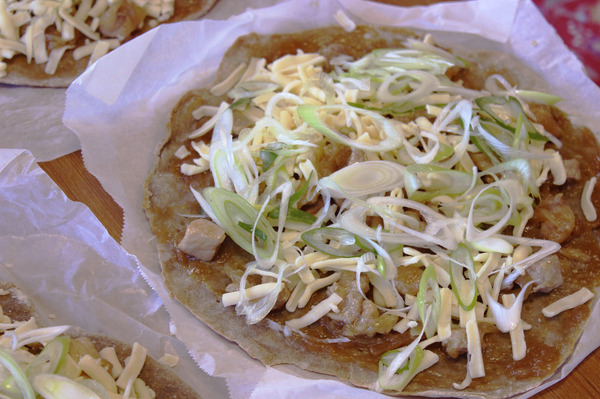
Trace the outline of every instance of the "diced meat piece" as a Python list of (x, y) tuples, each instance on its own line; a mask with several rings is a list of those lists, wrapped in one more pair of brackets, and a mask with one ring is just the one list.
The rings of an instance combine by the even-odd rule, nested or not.
[(478, 170), (484, 170), (493, 166), (494, 166), (493, 162), (491, 160), (487, 155), (482, 152), (474, 152), (469, 154), (471, 158), (471, 159), (475, 165), (476, 167), (477, 165)]
[(570, 179), (577, 181), (581, 180), (581, 173), (579, 161), (576, 159), (567, 159), (563, 161), (566, 171), (567, 178)]
[(448, 355), (452, 358), (456, 358), (461, 355), (468, 352), (468, 347), (466, 331), (464, 328), (460, 328), (454, 329), (451, 332), (450, 338), (443, 342), (442, 343)]
[(558, 194), (544, 201), (536, 208), (535, 218), (541, 222), (540, 231), (545, 238), (560, 243), (564, 242), (568, 238), (569, 238), (575, 227), (575, 215), (567, 202), (562, 198), (562, 194)]
[[(360, 293), (356, 285), (356, 281), (355, 274), (350, 272), (343, 272), (339, 280), (330, 287), (331, 292), (339, 295), (344, 299), (338, 306), (340, 313), (329, 313), (329, 317), (347, 324), (353, 323), (360, 315), (364, 298)], [(365, 275), (361, 275), (360, 283), (362, 291), (365, 295), (369, 290), (370, 286), (368, 279)]]
[(131, 33), (139, 28), (143, 22), (146, 16), (146, 11), (129, 0), (118, 0), (111, 3), (108, 9), (100, 19), (99, 29), (103, 36), (117, 38), (122, 40), (128, 37)]
[(408, 265), (410, 266), (399, 267), (395, 280), (395, 284), (397, 291), (403, 295), (410, 294), (408, 295), (417, 296), (419, 289), (420, 281), (423, 271), (420, 267), (414, 266)]
[(381, 315), (376, 305), (371, 300), (364, 300), (362, 304), (362, 310), (358, 319), (353, 324), (344, 326), (344, 335), (349, 336), (362, 335), (372, 337), (376, 334), (388, 334), (398, 321), (398, 317), (390, 314), (385, 314)]
[[(330, 290), (345, 299), (338, 305), (340, 313), (329, 313), (328, 316), (332, 319), (343, 323), (341, 334), (346, 337), (365, 336), (371, 337), (378, 333), (387, 334), (397, 322), (397, 316), (386, 314), (380, 315), (379, 310), (375, 304), (361, 295), (356, 284), (355, 274), (351, 272), (344, 272), (339, 280), (331, 286)], [(370, 285), (368, 279), (365, 275), (361, 275), (360, 283), (362, 292), (366, 294), (370, 289)]]
[(551, 255), (533, 264), (526, 269), (526, 274), (518, 277), (516, 281), (520, 286), (524, 286), (528, 282), (534, 280), (533, 287), (533, 292), (538, 292), (547, 293), (561, 285), (563, 281), (560, 261), (557, 255)]
[(219, 226), (212, 222), (206, 219), (199, 218), (191, 222), (188, 226), (184, 236), (178, 245), (178, 249), (189, 255), (193, 256), (198, 259), (207, 262), (213, 259), (219, 247), (224, 240), (226, 235), (224, 230)]

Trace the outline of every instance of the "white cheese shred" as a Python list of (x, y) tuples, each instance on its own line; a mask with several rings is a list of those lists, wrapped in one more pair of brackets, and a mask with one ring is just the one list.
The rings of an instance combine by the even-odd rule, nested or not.
[(543, 315), (549, 318), (553, 317), (566, 310), (572, 309), (576, 307), (585, 303), (594, 297), (594, 293), (593, 293), (588, 289), (584, 287), (574, 293), (560, 299), (556, 301), (550, 305), (542, 309)]
[[(251, 300), (258, 299), (263, 297), (267, 295), (276, 288), (277, 284), (273, 282), (265, 283), (250, 287), (245, 290), (245, 295), (246, 299)], [(234, 305), (238, 303), (240, 299), (241, 295), (240, 291), (234, 291), (222, 295), (222, 303), (225, 307)]]
[(345, 31), (349, 32), (353, 31), (356, 27), (356, 25), (352, 19), (342, 10), (338, 10), (334, 17), (336, 20)]
[(122, 389), (126, 389), (129, 384), (137, 378), (145, 362), (146, 357), (147, 353), (147, 349), (141, 345), (139, 343), (135, 342), (132, 347), (132, 351), (128, 361), (123, 371), (119, 377), (116, 381), (116, 385)]
[(332, 310), (332, 308), (337, 308), (337, 305), (342, 301), (342, 297), (334, 293), (327, 298), (316, 305), (307, 313), (303, 316), (299, 318), (290, 320), (286, 322), (286, 327), (287, 327), (293, 330), (298, 330), (302, 328), (312, 324), (324, 316)]
[(595, 187), (596, 181), (596, 177), (592, 177), (591, 179), (586, 182), (582, 192), (581, 203), (581, 207), (585, 216), (586, 220), (591, 222), (597, 220), (597, 212), (592, 202), (591, 197)]

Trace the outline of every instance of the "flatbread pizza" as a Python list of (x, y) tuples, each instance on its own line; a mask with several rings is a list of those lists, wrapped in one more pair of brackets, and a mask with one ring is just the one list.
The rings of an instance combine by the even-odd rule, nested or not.
[(209, 12), (217, 0), (118, 0), (114, 1), (102, 0), (41, 1), (31, 0), (1, 0), (0, 5), (0, 83), (18, 85), (56, 87), (66, 87), (90, 65), (99, 58), (120, 45), (162, 23), (197, 19)]
[(555, 105), (559, 97), (527, 89), (529, 70), (504, 54), (488, 52), (461, 54), (436, 46), (430, 35), (398, 29), (357, 26), (350, 32), (337, 26), (269, 37), (253, 34), (240, 37), (224, 56), (214, 84), (186, 94), (172, 111), (169, 135), (159, 149), (157, 163), (146, 183), (145, 211), (157, 240), (164, 284), (175, 298), (218, 333), (240, 345), (250, 355), (268, 365), (287, 364), (338, 377), (357, 386), (393, 395), (424, 395), (507, 397), (533, 389), (553, 374), (570, 355), (585, 326), (600, 278), (600, 243), (596, 210), (600, 199), (594, 187), (600, 168), (598, 143), (589, 129), (574, 126)]
[(196, 399), (201, 397), (186, 384), (167, 366), (148, 356), (146, 348), (136, 343), (130, 345), (100, 334), (91, 334), (65, 326), (42, 327), (38, 325), (39, 315), (27, 296), (17, 286), (0, 280), (0, 314), (2, 329), (0, 336), (0, 367), (3, 377), (0, 387), (0, 393), (5, 397), (35, 398), (37, 394), (46, 399), (61, 398), (103, 398), (113, 394), (117, 397), (144, 398), (171, 398)]

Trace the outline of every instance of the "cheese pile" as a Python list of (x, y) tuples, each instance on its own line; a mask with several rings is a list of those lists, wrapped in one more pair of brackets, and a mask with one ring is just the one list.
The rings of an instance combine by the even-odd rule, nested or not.
[[(174, 0), (42, 0), (0, 0), (0, 77), (6, 76), (7, 61), (16, 56), (26, 56), (28, 63), (45, 64), (45, 73), (52, 76), (67, 50), (73, 50), (72, 57), (77, 60), (90, 56), (89, 65), (113, 49), (119, 46), (123, 38), (103, 38), (98, 29), (101, 19), (110, 6), (133, 1), (131, 5), (143, 9), (151, 27), (170, 18), (174, 11)], [(79, 35), (85, 36), (85, 42), (80, 45), (75, 43)]]
[[(137, 343), (133, 343), (131, 355), (127, 358), (124, 368), (117, 356), (114, 347), (107, 347), (97, 352), (92, 343), (86, 338), (73, 339), (62, 335), (70, 326), (39, 327), (33, 317), (26, 322), (14, 321), (4, 314), (0, 307), (0, 392), (13, 397), (34, 398), (36, 393), (47, 399), (62, 397), (69, 392), (72, 397), (82, 397), (93, 398), (108, 397), (112, 399), (125, 398), (154, 399), (155, 393), (138, 376), (145, 362), (147, 349)], [(28, 347), (40, 344), (44, 347), (38, 355), (34, 355)], [(7, 291), (0, 294), (5, 295), (10, 293)]]
[[(379, 389), (386, 391), (401, 391), (416, 373), (438, 362), (437, 355), (425, 348), (433, 343), (449, 341), (453, 329), (465, 330), (468, 355), (466, 380), (453, 384), (456, 389), (465, 389), (473, 379), (485, 376), (479, 323), (484, 323), (511, 335), (514, 360), (525, 357), (527, 323), (521, 320), (521, 307), (530, 283), (523, 284), (519, 295), (502, 294), (531, 266), (546, 260), (561, 247), (557, 242), (522, 237), (541, 185), (552, 175), (554, 184), (563, 185), (567, 178), (561, 155), (547, 143), (561, 144), (536, 121), (525, 100), (555, 103), (558, 98), (541, 93), (519, 91), (498, 75), (490, 76), (483, 91), (471, 90), (445, 76), (450, 67), (465, 67), (464, 61), (435, 46), (427, 36), (424, 41), (409, 39), (403, 49), (379, 49), (356, 61), (342, 55), (330, 61), (334, 71), (325, 74), (323, 55), (301, 53), (285, 56), (267, 65), (265, 59), (252, 59), (210, 90), (213, 95), (228, 97), (219, 107), (202, 106), (193, 113), (197, 119), (207, 119), (174, 154), (181, 159), (181, 173), (191, 176), (210, 170), (216, 186), (193, 192), (203, 209), (238, 245), (256, 257), (248, 264), (236, 290), (223, 294), (222, 305), (232, 306), (252, 324), (262, 320), (274, 306), (284, 288), (291, 291), (284, 308), (291, 313), (306, 306), (315, 292), (327, 289), (327, 297), (301, 316), (277, 327), (287, 334), (303, 334), (302, 329), (328, 315), (335, 318), (343, 299), (335, 289), (343, 273), (351, 272), (364, 301), (371, 300), (381, 316), (393, 321), (389, 328), (402, 334), (412, 328), (417, 336), (411, 344), (385, 354), (380, 363)], [(347, 167), (321, 176), (319, 154), (342, 145), (351, 149)], [(396, 289), (396, 277), (403, 267), (419, 267), (422, 273), (418, 295), (402, 294)], [(542, 312), (549, 317), (590, 300), (593, 294), (585, 288)], [(361, 278), (366, 276), (373, 295), (369, 300), (361, 287)], [(257, 275), (268, 281), (247, 288), (250, 275)], [(301, 208), (305, 205), (323, 204), (318, 212), (310, 214)], [(212, 131), (210, 144), (201, 140), (204, 135)], [(341, 156), (333, 151), (328, 162)], [(342, 336), (328, 342), (348, 340)]]

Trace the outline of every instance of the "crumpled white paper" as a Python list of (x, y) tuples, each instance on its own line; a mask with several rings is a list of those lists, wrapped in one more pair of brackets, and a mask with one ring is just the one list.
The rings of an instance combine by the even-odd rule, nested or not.
[[(166, 126), (170, 111), (178, 99), (188, 90), (206, 85), (212, 81), (221, 55), (238, 36), (249, 32), (268, 33), (288, 32), (336, 24), (333, 15), (341, 9), (357, 23), (385, 24), (431, 31), (440, 44), (451, 43), (453, 48), (502, 50), (511, 53), (530, 66), (536, 74), (547, 80), (547, 86), (536, 80), (534, 87), (559, 94), (566, 100), (560, 105), (579, 121), (597, 130), (600, 123), (597, 106), (600, 100), (600, 90), (583, 73), (583, 67), (567, 49), (529, 0), (451, 2), (424, 7), (401, 8), (357, 0), (294, 0), (259, 10), (249, 11), (225, 21), (204, 21), (162, 26), (145, 37), (124, 46), (98, 62), (95, 69), (83, 75), (68, 90), (64, 123), (80, 137), (87, 167), (124, 209), (125, 226), (122, 243), (125, 249), (137, 256), (150, 283), (163, 299), (177, 329), (177, 336), (186, 344), (202, 369), (210, 374), (226, 377), (233, 398), (260, 398), (270, 393), (291, 398), (311, 397), (327, 391), (327, 397), (375, 398), (381, 395), (352, 388), (327, 377), (301, 371), (291, 366), (268, 368), (251, 359), (235, 345), (220, 338), (179, 304), (171, 299), (163, 286), (152, 236), (141, 205), (143, 197), (142, 185), (155, 162), (155, 149), (167, 133)], [(120, 69), (135, 72), (115, 87), (101, 84), (106, 78), (105, 71)], [(599, 345), (599, 339), (590, 334), (581, 341), (587, 343), (579, 348), (583, 356)]]
[(0, 262), (0, 279), (16, 284), (32, 301), (40, 315), (42, 325), (71, 325), (87, 332), (104, 334), (131, 344), (136, 341), (148, 348), (149, 354), (158, 360), (166, 352), (180, 357), (180, 364), (173, 369), (191, 386), (199, 392), (208, 393), (210, 397), (222, 397), (228, 393), (224, 382), (200, 372), (183, 344), (169, 332), (169, 315), (163, 307), (161, 299), (145, 282), (137, 267), (137, 260), (110, 237), (106, 230), (86, 206), (69, 200), (48, 176), (39, 168), (30, 152), (22, 150), (4, 150), (0, 151)]

